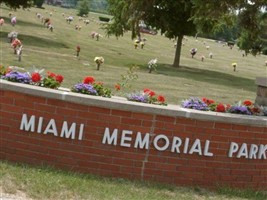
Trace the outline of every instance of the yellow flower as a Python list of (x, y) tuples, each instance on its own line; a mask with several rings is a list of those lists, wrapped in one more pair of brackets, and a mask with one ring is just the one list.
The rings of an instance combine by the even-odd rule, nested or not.
[(233, 62), (235, 63), (232, 63), (232, 66), (235, 67), (237, 66), (237, 63)]

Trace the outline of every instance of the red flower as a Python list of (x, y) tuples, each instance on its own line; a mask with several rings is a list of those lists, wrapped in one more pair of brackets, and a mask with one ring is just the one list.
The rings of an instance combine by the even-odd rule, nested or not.
[(95, 80), (94, 77), (90, 76), (86, 77), (85, 76), (83, 83), (86, 84), (93, 84)]
[(33, 72), (31, 78), (33, 82), (39, 82), (41, 79), (41, 75), (39, 73), (35, 72), (34, 74)]
[(207, 103), (208, 105), (216, 103), (215, 102), (215, 101), (211, 99), (207, 99)]
[(202, 100), (204, 103), (207, 103), (207, 98), (203, 97)]
[(229, 110), (231, 107), (230, 103), (229, 105), (228, 103), (225, 108), (227, 109), (225, 110)]
[(242, 103), (246, 106), (251, 106), (253, 103), (251, 101), (247, 100), (246, 100)]
[(225, 112), (226, 110), (225, 106), (221, 103), (219, 103), (216, 107), (216, 112)]
[(165, 101), (165, 97), (161, 95), (158, 95), (157, 100), (162, 103), (166, 102)]
[(121, 88), (120, 84), (115, 84), (115, 86), (114, 86), (117, 92), (118, 91), (121, 89)]
[(149, 89), (144, 89), (144, 91), (143, 89), (144, 93), (148, 94), (151, 98), (152, 97), (155, 96), (155, 92)]
[(151, 97), (155, 96), (155, 92), (153, 91), (151, 91), (148, 93), (150, 97)]
[(57, 82), (62, 83), (62, 82), (64, 78), (62, 75), (56, 75), (55, 79), (56, 79)]
[(204, 97), (203, 96), (202, 101), (208, 105), (216, 103), (215, 102), (215, 101), (211, 99), (208, 99)]
[(145, 93), (147, 93), (151, 90), (147, 88), (146, 88), (142, 91)]
[(56, 77), (56, 74), (51, 72), (47, 72), (47, 74), (49, 78), (53, 78)]

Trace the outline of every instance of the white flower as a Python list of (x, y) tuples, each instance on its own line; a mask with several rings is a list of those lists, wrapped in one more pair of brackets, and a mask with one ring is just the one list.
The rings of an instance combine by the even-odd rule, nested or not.
[(157, 58), (153, 59), (148, 62), (148, 67), (150, 70), (153, 66), (153, 68), (157, 67)]
[(94, 59), (94, 63), (95, 62), (99, 64), (105, 63), (104, 62), (104, 58), (102, 57), (95, 57)]

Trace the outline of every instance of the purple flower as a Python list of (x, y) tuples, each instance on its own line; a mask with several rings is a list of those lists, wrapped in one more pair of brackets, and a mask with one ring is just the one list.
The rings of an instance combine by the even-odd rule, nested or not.
[(188, 99), (183, 101), (181, 105), (182, 107), (191, 109), (200, 110), (206, 111), (209, 110), (209, 109), (208, 105), (199, 99), (199, 98), (196, 97), (192, 97)]
[(9, 81), (22, 83), (29, 84), (31, 80), (31, 78), (29, 74), (25, 72), (26, 73), (23, 73), (15, 71), (12, 71), (8, 73), (4, 76), (2, 78), (7, 80)]
[(249, 110), (247, 106), (244, 106), (240, 105), (242, 106), (236, 105), (232, 106), (231, 106), (229, 110), (228, 111), (228, 112), (233, 113), (239, 114), (252, 115), (251, 111)]
[(146, 93), (140, 92), (135, 92), (137, 93), (132, 93), (127, 95), (127, 99), (130, 101), (134, 101), (138, 102), (147, 103), (149, 102), (149, 97)]
[(84, 94), (97, 95), (97, 91), (94, 89), (93, 85), (89, 84), (79, 83), (75, 85), (74, 86), (72, 89), (73, 92), (81, 93)]

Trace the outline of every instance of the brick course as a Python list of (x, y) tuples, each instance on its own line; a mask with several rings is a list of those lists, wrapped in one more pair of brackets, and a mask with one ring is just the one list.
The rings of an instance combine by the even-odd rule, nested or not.
[[(0, 159), (14, 162), (25, 163), (38, 166), (44, 164), (67, 170), (72, 170), (77, 172), (97, 174), (103, 176), (118, 177), (174, 184), (180, 186), (198, 186), (212, 188), (218, 185), (242, 188), (250, 188), (267, 190), (267, 159), (251, 159), (232, 157), (228, 157), (230, 143), (234, 142), (241, 145), (246, 142), (249, 148), (251, 144), (261, 145), (267, 145), (267, 120), (263, 117), (256, 117), (257, 123), (246, 123), (253, 118), (242, 116), (244, 121), (230, 119), (233, 115), (222, 114), (222, 119), (213, 116), (209, 117), (207, 113), (198, 113), (188, 117), (185, 111), (177, 111), (176, 115), (159, 106), (145, 105), (125, 101), (118, 104), (129, 104), (129, 107), (120, 105), (116, 107), (116, 101), (94, 97), (90, 103), (85, 103), (91, 98), (83, 95), (75, 102), (75, 98), (70, 94), (70, 99), (62, 100), (60, 91), (50, 95), (43, 94), (43, 96), (38, 93), (39, 88), (31, 86), (4, 82), (2, 88), (0, 84), (0, 128), (1, 148)], [(151, 144), (149, 149), (133, 148), (137, 132), (141, 132), (143, 137), (148, 132), (153, 140), (157, 135), (162, 134), (168, 137), (171, 143), (173, 137), (179, 137), (183, 142), (186, 138), (190, 138), (189, 145), (195, 140), (199, 138), (203, 149), (205, 140), (210, 140), (209, 150), (214, 154), (210, 157), (196, 154), (183, 153), (184, 143), (180, 147), (181, 153), (171, 152), (169, 147), (166, 151), (159, 151)], [(55, 118), (57, 127), (61, 127), (64, 120), (69, 123), (84, 124), (84, 131), (82, 140), (56, 137), (52, 134), (45, 134), (20, 130), (22, 114), (33, 115), (44, 118), (44, 123)], [(132, 136), (131, 147), (125, 147), (118, 145), (101, 144), (106, 126), (112, 131), (117, 128), (120, 134), (122, 130), (132, 131)], [(161, 140), (157, 143), (160, 147), (164, 146), (165, 142)], [(148, 112), (150, 108), (157, 111)], [(46, 89), (47, 94), (52, 90)], [(121, 133), (117, 139), (121, 140)], [(190, 109), (190, 113), (195, 112)]]

